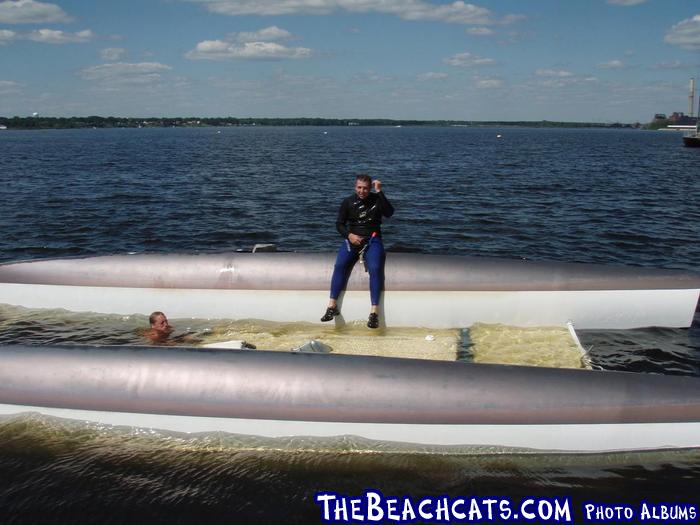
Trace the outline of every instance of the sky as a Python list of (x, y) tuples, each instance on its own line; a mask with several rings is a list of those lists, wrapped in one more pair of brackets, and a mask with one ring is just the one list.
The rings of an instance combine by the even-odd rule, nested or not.
[(689, 79), (694, 76), (700, 85), (700, 0), (483, 0), (479, 2), (428, 0), (60, 0), (53, 2), (30, 0), (0, 0), (0, 116), (72, 116), (167, 117), (190, 116), (363, 118), (477, 120), (541, 120), (607, 122), (649, 122), (655, 113), (688, 112)]

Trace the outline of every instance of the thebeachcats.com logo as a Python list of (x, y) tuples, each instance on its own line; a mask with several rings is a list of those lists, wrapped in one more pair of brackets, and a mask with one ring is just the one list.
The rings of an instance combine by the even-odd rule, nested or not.
[(369, 489), (359, 496), (342, 495), (334, 492), (318, 492), (315, 496), (315, 503), (319, 506), (322, 521), (328, 523), (410, 523), (419, 521), (432, 523), (511, 522), (591, 523), (650, 522), (689, 523), (698, 521), (698, 505), (683, 503), (655, 503), (643, 502), (637, 505), (586, 502), (575, 510), (569, 496), (547, 498), (525, 497), (516, 502), (504, 497), (455, 497), (443, 496), (415, 498), (408, 496), (386, 496), (378, 490)]

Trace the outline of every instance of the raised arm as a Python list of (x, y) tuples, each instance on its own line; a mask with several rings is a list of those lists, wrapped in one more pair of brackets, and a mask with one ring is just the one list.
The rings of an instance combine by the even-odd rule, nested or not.
[(386, 197), (383, 191), (378, 191), (377, 194), (379, 200), (381, 204), (382, 215), (387, 218), (392, 216), (394, 212), (394, 208)]

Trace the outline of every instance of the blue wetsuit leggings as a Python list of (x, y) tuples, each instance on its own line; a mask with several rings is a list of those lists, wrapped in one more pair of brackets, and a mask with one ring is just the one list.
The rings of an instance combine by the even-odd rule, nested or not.
[[(364, 259), (369, 274), (371, 305), (378, 305), (383, 286), (385, 253), (381, 237), (376, 236), (370, 238), (364, 254)], [(340, 246), (337, 256), (331, 281), (331, 288), (330, 297), (336, 301), (345, 287), (353, 267), (358, 259), (361, 248), (354, 246), (346, 239)]]

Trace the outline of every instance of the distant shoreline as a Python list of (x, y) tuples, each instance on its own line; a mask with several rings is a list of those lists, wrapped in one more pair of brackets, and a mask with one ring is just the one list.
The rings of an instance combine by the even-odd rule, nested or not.
[(551, 121), (547, 120), (537, 121), (472, 121), (450, 120), (405, 120), (383, 119), (336, 119), (314, 118), (244, 118), (224, 117), (216, 118), (182, 117), (136, 118), (91, 116), (87, 117), (0, 117), (0, 126), (15, 130), (48, 129), (120, 128), (129, 128), (196, 127), (300, 126), (395, 126), (470, 127), (494, 127), (499, 126), (541, 128), (642, 128), (642, 124), (575, 122)]

